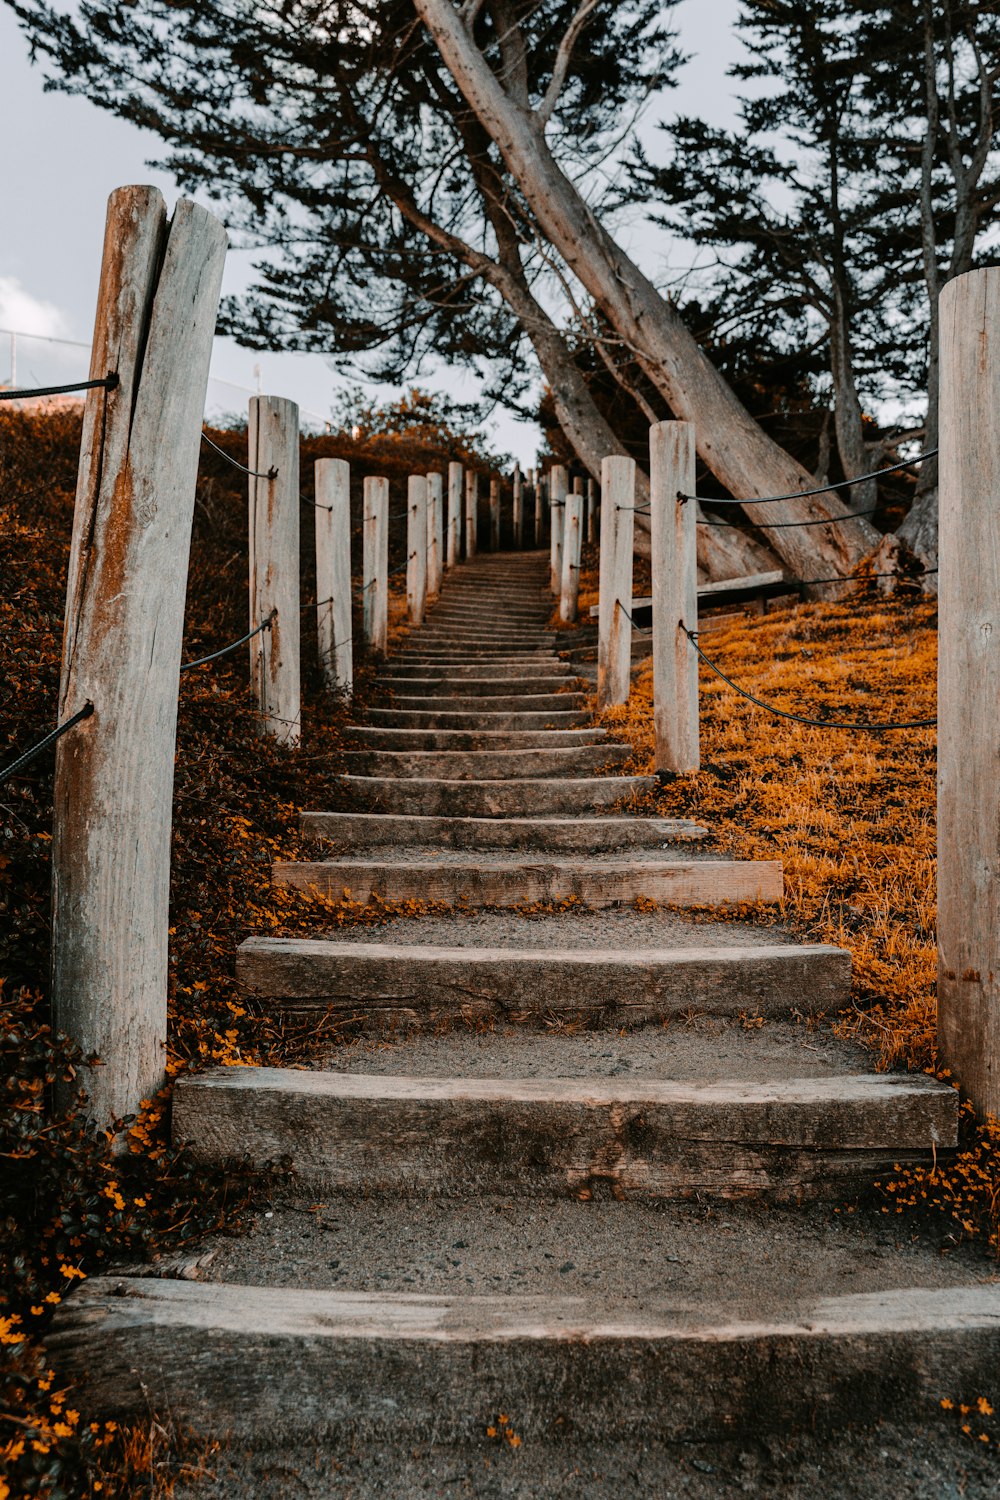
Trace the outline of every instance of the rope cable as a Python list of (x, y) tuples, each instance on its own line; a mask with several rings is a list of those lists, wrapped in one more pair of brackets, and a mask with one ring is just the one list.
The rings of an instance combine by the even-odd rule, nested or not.
[(251, 477), (256, 477), (272, 481), (278, 476), (278, 469), (273, 466), (266, 472), (253, 470), (232, 457), (228, 452), (217, 444), (202, 430), (201, 437), (205, 443), (234, 467)]
[[(708, 497), (713, 504), (728, 505), (751, 505), (776, 503), (817, 496), (833, 490), (843, 489), (903, 470), (937, 455), (939, 450), (936, 446), (911, 459), (865, 474), (840, 481), (830, 482), (815, 488), (790, 494), (757, 498), (749, 497), (742, 499)], [(677, 498), (683, 503), (699, 497), (678, 491)]]
[(811, 727), (871, 732), (882, 732), (898, 730), (936, 727), (936, 718), (923, 719), (891, 723), (851, 722), (816, 719), (779, 708), (762, 700), (737, 684), (713, 661), (705, 654), (698, 642), (698, 634), (680, 623), (679, 627), (691, 642), (699, 657), (714, 673), (740, 696), (762, 709), (776, 716)]
[(0, 400), (15, 400), (30, 399), (102, 388), (107, 391), (115, 390), (120, 383), (120, 376), (115, 372), (109, 372), (105, 377), (71, 384), (29, 389), (0, 390)]
[(94, 705), (89, 700), (83, 707), (33, 745), (0, 771), (0, 783), (4, 782), (41, 754), (71, 728), (94, 713)]
[(273, 622), (278, 613), (276, 606), (266, 620), (237, 640), (214, 652), (192, 661), (181, 664), (180, 671), (184, 672), (211, 662), (220, 658), (230, 653), (249, 641), (262, 632), (272, 628)]

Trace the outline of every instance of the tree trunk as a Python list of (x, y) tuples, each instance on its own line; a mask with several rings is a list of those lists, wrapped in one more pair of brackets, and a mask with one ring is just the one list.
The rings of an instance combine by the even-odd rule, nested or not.
[[(539, 118), (510, 99), (474, 44), (451, 0), (415, 0), (416, 5), (459, 89), (498, 148), (542, 230), (622, 339), (637, 353), (677, 418), (695, 422), (699, 452), (704, 462), (734, 496), (794, 493), (811, 487), (809, 473), (764, 434), (698, 346), (678, 314), (606, 232), (552, 157)], [(878, 543), (878, 533), (862, 519), (835, 525), (783, 529), (770, 534), (773, 546), (800, 577), (819, 567), (829, 573), (847, 573)], [(746, 505), (747, 516), (758, 524), (788, 521), (838, 520), (848, 514), (838, 497), (833, 492), (810, 500), (793, 500), (770, 506)]]

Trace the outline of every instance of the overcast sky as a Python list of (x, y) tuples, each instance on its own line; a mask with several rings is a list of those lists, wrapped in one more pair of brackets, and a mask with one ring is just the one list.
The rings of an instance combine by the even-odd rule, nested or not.
[[(27, 45), (10, 11), (0, 4), (0, 95), (7, 135), (17, 134), (19, 148), (0, 155), (0, 197), (3, 231), (0, 241), (0, 328), (90, 342), (107, 196), (116, 186), (140, 182), (156, 183), (171, 206), (178, 193), (172, 180), (144, 164), (160, 153), (157, 139), (79, 99), (43, 90), (44, 69), (30, 64)], [(680, 86), (667, 93), (650, 118), (679, 112), (700, 114), (716, 123), (729, 123), (733, 114), (732, 82), (725, 75), (739, 48), (732, 31), (738, 0), (684, 0), (676, 14), (683, 50), (694, 55), (680, 76)], [(328, 415), (338, 377), (320, 355), (258, 353), (221, 338), (216, 340), (209, 397), (209, 410), (244, 410), (246, 395), (236, 387), (257, 388), (255, 365), (259, 364), (263, 390), (295, 399), (317, 419)], [(17, 377), (20, 385), (86, 378), (87, 348), (65, 348), (23, 338), (17, 345)], [(647, 271), (660, 278), (670, 263), (682, 264), (685, 251), (648, 226), (633, 225), (622, 236)], [(495, 443), (527, 464), (533, 463), (538, 429), (498, 410), (493, 421)], [(249, 255), (230, 251), (223, 291), (236, 293), (248, 285), (252, 275)], [(446, 369), (421, 384), (467, 393), (467, 374), (452, 382)], [(0, 333), (0, 385), (9, 380), (10, 340)]]

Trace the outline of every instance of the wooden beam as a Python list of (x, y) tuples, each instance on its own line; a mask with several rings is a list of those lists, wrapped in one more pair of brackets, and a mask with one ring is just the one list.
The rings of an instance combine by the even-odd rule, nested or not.
[(83, 1057), (74, 1087), (86, 1090), (91, 1117), (103, 1128), (138, 1109), (163, 1084), (166, 1056), (168, 908), (176, 720), (189, 550), (208, 370), (227, 244), (225, 229), (208, 211), (182, 198), (169, 224), (163, 199), (154, 187), (119, 188), (109, 199), (90, 370), (91, 379), (117, 374), (116, 390), (91, 390), (86, 397), (68, 579), (58, 718), (67, 718), (91, 701), (94, 712), (57, 743), (53, 821), (53, 1005), (55, 1026), (78, 1046)]
[(387, 477), (368, 476), (364, 479), (363, 560), (363, 627), (365, 639), (373, 652), (384, 654), (387, 648), (388, 616), (388, 525), (389, 485)]
[(350, 467), (345, 460), (324, 457), (315, 462), (315, 521), (318, 652), (325, 683), (329, 691), (350, 697), (353, 687), (351, 568)]
[(981, 1114), (1000, 1115), (1000, 721), (1000, 493), (1000, 267), (990, 267), (965, 274), (948, 283), (941, 294), (941, 349), (938, 732), (938, 1014), (941, 1058)]
[(407, 556), (406, 579), (408, 617), (411, 625), (418, 626), (422, 624), (426, 605), (427, 584), (427, 481), (423, 475), (410, 475), (408, 481), (407, 532)]
[(694, 494), (695, 448), (693, 424), (684, 422), (661, 422), (650, 427), (651, 564), (653, 603), (653, 673), (655, 770), (686, 773), (698, 770), (700, 762), (698, 704), (698, 658), (682, 627), (697, 629), (697, 572), (694, 504), (680, 502), (678, 494)]
[(636, 465), (634, 460), (625, 456), (610, 456), (603, 459), (601, 482), (604, 514), (602, 520), (600, 547), (599, 604), (596, 608), (599, 618), (597, 695), (599, 708), (626, 703), (629, 697), (632, 629), (630, 602), (632, 593), (634, 513)]

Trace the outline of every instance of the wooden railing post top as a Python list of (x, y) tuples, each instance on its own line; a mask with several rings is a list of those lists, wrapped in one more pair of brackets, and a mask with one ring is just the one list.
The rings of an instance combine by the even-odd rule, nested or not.
[(251, 406), (256, 405), (258, 411), (267, 411), (277, 415), (283, 415), (289, 420), (293, 420), (298, 424), (299, 416), (299, 404), (290, 398), (261, 393), (250, 397)]
[(335, 457), (323, 457), (315, 460), (315, 472), (325, 472), (331, 475), (349, 475), (350, 469), (350, 462), (344, 459)]

